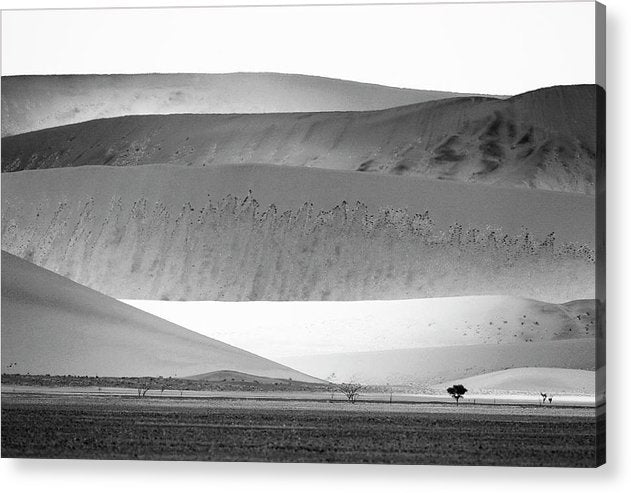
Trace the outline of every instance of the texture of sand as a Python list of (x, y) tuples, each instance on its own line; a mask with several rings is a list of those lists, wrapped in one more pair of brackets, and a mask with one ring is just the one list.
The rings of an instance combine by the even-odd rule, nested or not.
[(8, 373), (65, 375), (116, 376), (185, 376), (221, 370), (231, 370), (261, 376), (312, 382), (316, 379), (251, 353), (198, 334), (136, 309), (2, 251), (2, 371)]
[[(394, 299), (481, 294), (507, 294), (555, 302), (594, 297), (594, 269), (593, 258), (595, 205), (593, 197), (582, 194), (513, 189), (415, 178), (314, 169), (256, 165), (228, 166), (203, 169), (161, 165), (133, 167), (83, 167), (2, 174), (2, 243), (5, 250), (113, 297), (131, 299), (201, 300), (328, 300)], [(556, 246), (536, 246), (554, 231)]]
[(376, 111), (358, 112), (249, 114), (245, 115), (161, 115), (131, 116), (93, 121), (2, 138), (2, 171), (8, 171), (89, 165), (130, 166), (157, 163), (202, 167), (230, 164), (256, 163), (423, 176), (433, 178), (516, 187), (587, 193), (594, 193), (597, 145), (596, 107), (603, 90), (594, 85), (547, 87), (504, 100), (478, 97), (447, 99)]

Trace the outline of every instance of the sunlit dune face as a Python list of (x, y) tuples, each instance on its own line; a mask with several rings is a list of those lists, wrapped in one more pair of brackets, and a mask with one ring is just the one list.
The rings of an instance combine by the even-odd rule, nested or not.
[(341, 302), (218, 302), (212, 301), (188, 302), (139, 300), (123, 300), (128, 304), (200, 333), (258, 353), (270, 358), (293, 356), (458, 345), (499, 344), (541, 341), (574, 337), (593, 337), (593, 327), (585, 315), (580, 329), (575, 329), (573, 334), (566, 329), (580, 321), (571, 319), (565, 311), (557, 305), (504, 296), (470, 296), (408, 300)]

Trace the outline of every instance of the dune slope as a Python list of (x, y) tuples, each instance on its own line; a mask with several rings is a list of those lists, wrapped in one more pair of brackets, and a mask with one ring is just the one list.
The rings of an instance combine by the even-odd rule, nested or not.
[(517, 187), (588, 193), (594, 193), (596, 151), (596, 108), (604, 93), (595, 85), (548, 87), (504, 100), (480, 97), (447, 99), (376, 111), (317, 113), (284, 113), (249, 115), (162, 115), (134, 116), (97, 120), (3, 138), (2, 146), (2, 171), (9, 171), (90, 165), (131, 166), (154, 163), (163, 163), (200, 167), (228, 164), (256, 163), (423, 176), (434, 178)]
[(10, 135), (102, 118), (142, 114), (202, 113), (248, 113), (346, 111), (374, 110), (463, 95), (436, 91), (404, 89), (313, 76), (267, 73), (233, 73), (229, 74), (149, 74), (20, 76), (2, 77), (2, 137)]
[(7, 373), (56, 374), (115, 376), (184, 376), (222, 370), (230, 370), (267, 377), (311, 381), (315, 379), (256, 355), (190, 331), (101, 294), (2, 251), (2, 371)]
[(126, 168), (96, 167), (27, 171), (2, 175), (2, 243), (7, 251), (111, 296), (128, 299), (207, 300), (339, 300), (416, 298), (481, 294), (507, 294), (555, 302), (594, 297), (593, 247), (595, 200), (587, 195), (503, 188), (414, 178), (326, 170), (254, 165), (203, 169), (161, 165)]

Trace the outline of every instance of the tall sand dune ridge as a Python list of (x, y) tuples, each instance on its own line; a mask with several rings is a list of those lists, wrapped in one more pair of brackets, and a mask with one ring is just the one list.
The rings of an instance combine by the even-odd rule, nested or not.
[(452, 97), (469, 95), (446, 92), (397, 88), (314, 76), (271, 73), (183, 74), (45, 75), (11, 76), (2, 77), (2, 137), (96, 119), (128, 115), (190, 113), (217, 114), (237, 113), (241, 114), (258, 113), (341, 111), (358, 111), (375, 110)]
[(99, 120), (7, 137), (2, 142), (2, 171), (8, 171), (92, 165), (127, 166), (161, 163), (198, 167), (232, 164), (257, 163), (393, 174), (414, 175), (438, 179), (490, 184), (516, 188), (530, 188), (594, 194), (596, 152), (596, 105), (605, 92), (595, 84), (546, 88), (505, 99), (482, 97), (452, 98), (375, 111), (308, 112), (298, 113), (207, 115), (191, 114), (131, 116)]
[(99, 293), (2, 251), (2, 373), (108, 376), (183, 376), (223, 370), (236, 371), (260, 376), (314, 382), (318, 380), (266, 359), (183, 328)]
[[(247, 180), (235, 179), (238, 166), (229, 166), (205, 170), (170, 166), (145, 166), (128, 168), (96, 167), (27, 171), (2, 176), (2, 244), (7, 251), (115, 298), (136, 299), (244, 301), (249, 300), (330, 300), (397, 299), (480, 294), (507, 294), (555, 302), (594, 297), (593, 198), (585, 195), (527, 190), (511, 190), (455, 183), (324, 170), (254, 166), (241, 171)], [(251, 193), (225, 195), (255, 179), (260, 179)], [(414, 203), (418, 207), (406, 209), (387, 206), (395, 195), (399, 204)], [(281, 197), (299, 202), (280, 206), (270, 200)], [(358, 197), (370, 198), (371, 207), (353, 200)], [(302, 201), (317, 198), (320, 205)]]

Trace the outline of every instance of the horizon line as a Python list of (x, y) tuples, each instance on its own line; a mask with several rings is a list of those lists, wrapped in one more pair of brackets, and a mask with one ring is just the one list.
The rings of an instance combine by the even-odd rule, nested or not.
[[(376, 82), (369, 82), (322, 75), (288, 72), (258, 71), (237, 71), (233, 72), (117, 72), (67, 73), (37, 73), (1, 74), (0, 78), (19, 77), (88, 77), (93, 76), (97, 77), (140, 76), (217, 76), (244, 75), (271, 75), (295, 77), (306, 77), (351, 83), (408, 91), (423, 91), (454, 94), (459, 94), (465, 96), (477, 96), (501, 98), (506, 99), (542, 89), (555, 87), (589, 85), (600, 85), (595, 82), (580, 82), (568, 84), (563, 83), (541, 86), (511, 94), (493, 94), (486, 92), (474, 91), (419, 88), (400, 86), (393, 86)], [(583, 1), (593, 1), (591, 0), (579, 0)]]

